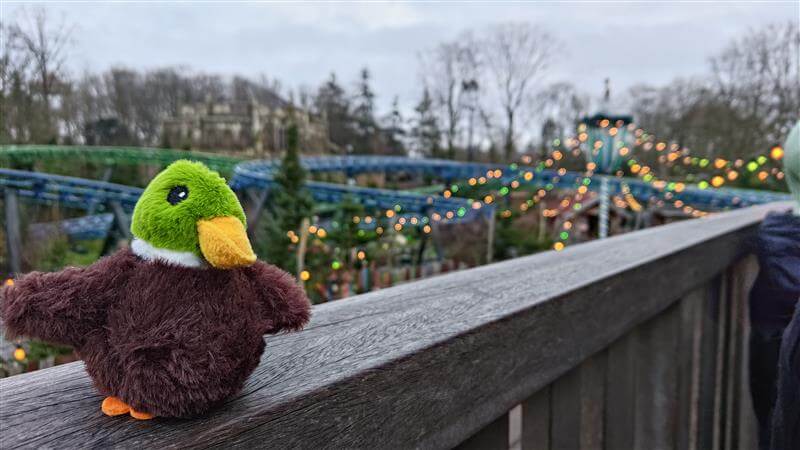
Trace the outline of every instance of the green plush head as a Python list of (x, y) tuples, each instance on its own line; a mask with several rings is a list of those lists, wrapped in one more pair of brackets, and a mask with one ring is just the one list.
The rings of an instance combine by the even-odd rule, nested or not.
[(798, 121), (790, 133), (784, 146), (785, 155), (784, 156), (784, 172), (791, 192), (795, 200), (795, 212), (800, 216), (800, 121)]
[(136, 204), (132, 218), (131, 229), (133, 235), (157, 248), (192, 253), (202, 257), (198, 232), (198, 222), (219, 217), (235, 217), (245, 227), (246, 221), (243, 210), (236, 196), (221, 176), (201, 163), (184, 160), (179, 160), (157, 175), (149, 184)]

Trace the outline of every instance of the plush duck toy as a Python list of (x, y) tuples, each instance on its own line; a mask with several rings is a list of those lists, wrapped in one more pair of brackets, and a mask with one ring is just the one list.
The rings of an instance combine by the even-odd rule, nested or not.
[(303, 290), (290, 275), (273, 266), (257, 261), (245, 231), (245, 217), (241, 206), (224, 179), (198, 162), (176, 161), (152, 180), (135, 207), (131, 227), (135, 239), (130, 246), (85, 268), (70, 268), (54, 273), (32, 272), (0, 291), (0, 309), (8, 335), (24, 335), (73, 346), (84, 361), (87, 370), (104, 399), (100, 409), (109, 416), (129, 414), (135, 418), (186, 417), (202, 413), (239, 391), (258, 363), (266, 345), (262, 335), (301, 329), (309, 319), (310, 304)]

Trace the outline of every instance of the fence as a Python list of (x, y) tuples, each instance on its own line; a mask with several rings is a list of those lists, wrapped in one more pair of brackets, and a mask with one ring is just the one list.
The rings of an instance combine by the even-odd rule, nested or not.
[(568, 449), (753, 448), (754, 433), (746, 382), (746, 293), (756, 268), (751, 258), (743, 258), (749, 237), (772, 204), (692, 220), (571, 247), (560, 253), (549, 252), (412, 282), (317, 307), (309, 328), (299, 333), (268, 338), (263, 361), (240, 394), (206, 416), (190, 420), (107, 418), (99, 410), (101, 400), (79, 362), (0, 380), (0, 438), (5, 449), (21, 446), (62, 448), (104, 446), (147, 448), (221, 447), (294, 448), (477, 448)]

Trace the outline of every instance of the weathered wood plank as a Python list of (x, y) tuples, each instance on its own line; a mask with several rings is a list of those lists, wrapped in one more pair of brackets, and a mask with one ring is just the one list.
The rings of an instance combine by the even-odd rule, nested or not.
[(608, 350), (605, 422), (605, 444), (607, 449), (614, 450), (634, 449), (634, 430), (636, 419), (635, 401), (636, 391), (636, 351), (639, 332), (639, 327), (630, 332), (624, 337), (611, 345)]
[(680, 329), (678, 357), (677, 361), (678, 381), (678, 409), (679, 413), (676, 434), (676, 449), (698, 450), (698, 442), (699, 400), (702, 330), (702, 314), (708, 288), (704, 286), (688, 294), (680, 303)]
[(551, 252), (410, 283), (315, 308), (311, 326), (301, 333), (269, 338), (262, 362), (241, 393), (218, 409), (194, 420), (157, 420), (145, 422), (103, 416), (99, 409), (100, 399), (78, 363), (0, 380), (0, 433), (8, 447), (191, 447), (366, 448), (451, 447), (460, 443), (581, 362), (666, 309), (692, 288), (707, 282), (738, 258), (742, 243), (771, 206), (763, 206), (660, 227)]
[(698, 449), (713, 449), (715, 427), (717, 356), (718, 346), (718, 335), (720, 308), (720, 280), (718, 276), (708, 287), (705, 294), (701, 324), (702, 332), (700, 354), (700, 371), (698, 404), (699, 414), (697, 424)]
[(550, 447), (554, 450), (568, 450), (572, 449), (591, 450), (603, 450), (605, 393), (607, 352), (602, 352), (586, 359), (583, 363), (554, 382), (551, 386), (551, 426)]
[(550, 450), (551, 410), (551, 388), (548, 386), (537, 392), (522, 403), (522, 419), (521, 450)]
[(581, 375), (581, 415), (580, 446), (581, 450), (602, 450), (604, 446), (604, 426), (605, 416), (604, 412), (606, 389), (607, 354), (605, 351), (588, 358), (579, 368)]
[(726, 369), (723, 397), (722, 426), (723, 444), (722, 448), (738, 448), (738, 428), (733, 428), (738, 426), (738, 410), (740, 403), (737, 390), (741, 382), (740, 378), (741, 356), (740, 327), (741, 304), (739, 300), (742, 295), (741, 291), (742, 287), (737, 275), (737, 265), (733, 265), (727, 271), (728, 290), (727, 295), (728, 310), (727, 327), (725, 339), (727, 343), (727, 351), (724, 356)]
[(580, 368), (576, 368), (562, 376), (553, 383), (551, 389), (552, 398), (551, 403), (551, 450), (580, 450), (581, 438), (581, 377)]
[(675, 447), (675, 431), (677, 424), (677, 368), (676, 364), (680, 313), (679, 305), (674, 305), (654, 319), (640, 326), (639, 335), (636, 348), (636, 371), (634, 445), (634, 449), (649, 450), (671, 449)]
[(724, 431), (725, 412), (727, 405), (727, 399), (725, 394), (729, 380), (729, 368), (727, 364), (727, 354), (730, 343), (728, 339), (728, 332), (730, 325), (730, 317), (729, 313), (731, 306), (728, 300), (728, 294), (730, 287), (730, 281), (727, 270), (720, 277), (718, 284), (719, 289), (716, 294), (719, 304), (717, 318), (717, 329), (716, 352), (714, 356), (716, 360), (716, 371), (714, 377), (714, 407), (713, 411), (714, 421), (712, 448), (716, 450), (727, 449)]
[(735, 264), (730, 270), (730, 275), (734, 285), (731, 291), (731, 302), (736, 305), (736, 314), (733, 318), (735, 332), (731, 336), (735, 351), (731, 358), (732, 378), (731, 389), (729, 393), (731, 418), (728, 430), (731, 444), (729, 448), (749, 449), (757, 447), (756, 430), (756, 421), (753, 411), (749, 386), (749, 293), (755, 280), (758, 268), (757, 261), (753, 255)]

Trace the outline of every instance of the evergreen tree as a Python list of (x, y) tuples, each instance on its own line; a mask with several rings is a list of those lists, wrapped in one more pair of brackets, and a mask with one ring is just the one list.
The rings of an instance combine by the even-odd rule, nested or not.
[(336, 145), (346, 150), (348, 145), (352, 145), (355, 137), (355, 131), (353, 128), (350, 103), (343, 88), (338, 83), (335, 73), (331, 73), (329, 80), (324, 83), (320, 88), (315, 99), (316, 109), (327, 118), (329, 140)]
[(403, 142), (405, 135), (405, 131), (403, 127), (404, 120), (400, 111), (398, 98), (395, 96), (392, 103), (392, 109), (390, 113), (384, 117), (383, 121), (384, 125), (384, 130), (385, 142), (387, 149), (387, 153), (394, 155), (406, 155), (405, 146)]
[(541, 130), (540, 146), (541, 150), (541, 158), (544, 159), (550, 154), (550, 150), (554, 148), (554, 140), (560, 137), (560, 131), (557, 123), (552, 118), (548, 117), (543, 124)]
[(375, 95), (370, 85), (370, 74), (367, 68), (363, 68), (360, 74), (360, 78), (357, 83), (357, 91), (355, 99), (354, 118), (355, 126), (357, 134), (357, 139), (354, 152), (364, 154), (374, 153), (375, 136), (378, 129), (374, 115), (375, 108), (374, 103)]
[(420, 102), (415, 109), (417, 115), (412, 133), (416, 144), (416, 149), (425, 155), (435, 158), (439, 158), (441, 154), (440, 148), (441, 134), (436, 116), (433, 110), (433, 101), (427, 88), (423, 90), (423, 96)]
[(293, 123), (287, 130), (287, 149), (282, 160), (280, 167), (275, 174), (273, 186), (269, 196), (270, 210), (269, 215), (258, 239), (259, 250), (266, 260), (292, 273), (296, 272), (296, 263), (295, 246), (289, 234), (290, 231), (299, 237), (302, 220), (313, 215), (313, 199), (305, 186), (306, 176), (306, 171), (301, 165), (298, 147), (298, 127)]

